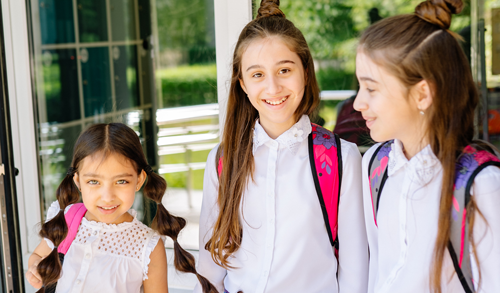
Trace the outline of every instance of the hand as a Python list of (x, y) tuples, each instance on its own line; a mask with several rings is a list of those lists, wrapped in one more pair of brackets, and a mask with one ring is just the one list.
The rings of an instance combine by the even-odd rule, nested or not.
[(35, 263), (29, 267), (29, 268), (25, 276), (26, 276), (27, 281), (36, 289), (40, 289), (42, 287), (43, 283), (42, 284), (42, 279), (37, 270), (37, 266), (41, 260), (42, 259), (35, 261)]

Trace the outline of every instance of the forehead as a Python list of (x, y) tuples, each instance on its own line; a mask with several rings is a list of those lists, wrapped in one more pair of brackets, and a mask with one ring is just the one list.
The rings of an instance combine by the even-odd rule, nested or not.
[(277, 37), (269, 37), (262, 39), (257, 39), (251, 42), (243, 53), (242, 56), (242, 62), (243, 68), (253, 65), (257, 64), (265, 67), (274, 65), (280, 61), (285, 60), (289, 60), (294, 61), (297, 65), (301, 65), (301, 61), (299, 56), (289, 48), (289, 47), (281, 38)]
[(115, 153), (111, 152), (98, 152), (84, 158), (80, 164), (80, 171), (86, 170), (84, 171), (101, 172), (109, 172), (131, 170), (135, 170), (135, 164), (128, 158), (120, 154)]

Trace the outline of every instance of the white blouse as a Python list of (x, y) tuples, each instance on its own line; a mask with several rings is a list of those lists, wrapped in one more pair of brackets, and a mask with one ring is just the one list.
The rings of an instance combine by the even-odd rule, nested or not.
[[(370, 250), (369, 292), (400, 292), (415, 293), (430, 292), (430, 271), (433, 265), (433, 251), (437, 235), (440, 195), (442, 180), (442, 166), (429, 145), (408, 161), (403, 152), (402, 142), (396, 140), (389, 155), (388, 176), (380, 198), (377, 217), (378, 227), (374, 224), (372, 205), (368, 179), (368, 164), (378, 144), (369, 149), (363, 158), (363, 189), (365, 218)], [(477, 293), (493, 293), (500, 292), (500, 279), (498, 275), (500, 271), (500, 207), (500, 168), (489, 166), (480, 172), (475, 179), (471, 191), (479, 209), (487, 221), (488, 225), (476, 214), (473, 235), (477, 241), (477, 249), (483, 282)], [(455, 272), (449, 252), (446, 250), (443, 264), (442, 281), (442, 292), (464, 292)], [(472, 256), (474, 281), (478, 281), (477, 265)]]
[[(200, 250), (198, 272), (208, 278), (217, 288), (219, 292), (235, 293), (241, 290), (246, 293), (282, 292), (293, 293), (320, 293), (327, 292), (366, 293), (368, 274), (368, 252), (363, 213), (361, 183), (361, 157), (355, 145), (342, 140), (341, 145), (343, 165), (343, 174), (339, 207), (339, 266), (328, 237), (310, 166), (307, 137), (312, 131), (309, 118), (304, 116), (293, 127), (274, 140), (270, 138), (260, 124), (256, 123), (254, 132), (253, 149), (255, 164), (254, 181), (249, 181), (240, 206), (240, 220), (242, 224), (243, 234), (241, 246), (230, 259), (230, 265), (237, 269), (227, 270), (215, 264), (210, 254), (204, 247), (210, 236), (219, 211), (217, 204), (218, 192), (218, 177), (215, 166), (216, 146), (209, 154), (205, 171), (203, 200), (200, 218)], [(202, 293), (201, 287), (198, 283), (193, 292)]]
[[(107, 224), (88, 220), (84, 217), (80, 225), (76, 236), (65, 256), (62, 271), (62, 275), (57, 284), (56, 293), (99, 292), (135, 293), (142, 292), (142, 284), (147, 278), (150, 255), (162, 236), (136, 219), (137, 212), (132, 209), (128, 211), (134, 218), (131, 222), (126, 222), (118, 224)], [(56, 200), (47, 211), (47, 221), (53, 218), (60, 210), (59, 204)], [(52, 242), (46, 238), (49, 247), (53, 248)], [(65, 209), (65, 213), (70, 209), (71, 205)]]

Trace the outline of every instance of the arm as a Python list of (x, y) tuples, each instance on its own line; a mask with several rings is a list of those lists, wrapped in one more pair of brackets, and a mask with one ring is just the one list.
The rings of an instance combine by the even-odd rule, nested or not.
[(143, 281), (144, 293), (168, 292), (168, 270), (167, 261), (164, 243), (160, 238), (158, 242), (150, 256), (150, 260), (148, 274), (148, 279)]
[[(500, 168), (492, 166), (486, 168), (478, 174), (474, 181), (471, 194), (477, 205), (479, 211), (484, 216), (484, 220), (477, 211), (475, 214), (475, 220), (473, 228), (473, 235), (479, 262), (479, 267), (481, 272), (480, 287), (477, 293), (500, 292), (500, 278), (498, 278), (498, 272), (500, 272), (500, 251), (499, 247), (500, 241), (500, 205)], [(471, 255), (473, 266), (475, 262), (474, 257)], [(480, 279), (475, 274), (474, 279)]]
[(37, 271), (37, 267), (41, 260), (51, 253), (52, 249), (48, 245), (46, 241), (42, 239), (40, 243), (35, 249), (29, 258), (28, 263), (28, 269), (25, 276), (30, 285), (31, 285), (36, 289), (42, 288), (42, 283), (41, 278)]
[[(204, 178), (202, 207), (200, 216), (199, 245), (199, 260), (197, 269), (198, 273), (205, 277), (216, 287), (219, 292), (224, 292), (224, 279), (227, 273), (225, 269), (215, 264), (209, 251), (205, 250), (205, 245), (212, 235), (213, 227), (218, 217), (219, 209), (217, 204), (218, 192), (218, 177), (215, 165), (215, 158), (218, 146), (218, 144), (208, 155)], [(203, 291), (198, 281), (193, 293), (200, 293)]]
[(362, 190), (361, 165), (361, 157), (357, 148), (354, 144), (342, 141), (343, 177), (342, 175), (341, 193), (339, 201), (338, 229), (339, 245), (339, 261), (338, 274), (339, 292), (356, 293), (367, 293), (369, 259), (368, 254), (368, 247), (364, 217)]

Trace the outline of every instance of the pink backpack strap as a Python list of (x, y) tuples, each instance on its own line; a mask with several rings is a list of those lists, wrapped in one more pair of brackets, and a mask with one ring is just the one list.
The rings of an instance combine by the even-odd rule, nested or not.
[(87, 210), (83, 203), (78, 203), (71, 206), (68, 211), (65, 215), (65, 219), (68, 226), (68, 233), (65, 239), (61, 243), (58, 248), (58, 253), (66, 254), (73, 241), (76, 236), (79, 226)]
[(332, 132), (316, 124), (312, 124), (312, 131), (308, 138), (309, 148), (309, 155), (312, 173), (318, 198), (321, 206), (325, 223), (331, 244), (338, 250), (338, 208), (342, 177), (342, 162), (340, 144), (340, 139)]
[[(309, 137), (309, 156), (311, 168), (316, 190), (321, 207), (330, 242), (336, 249), (336, 254), (338, 247), (338, 208), (342, 175), (342, 163), (339, 137), (332, 132), (316, 124), (312, 124), (312, 131)], [(219, 178), (223, 168), (223, 156), (221, 151), (220, 157), (216, 159), (216, 167)]]

